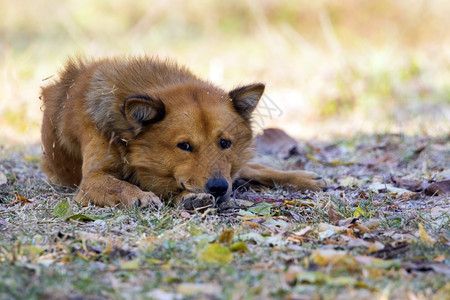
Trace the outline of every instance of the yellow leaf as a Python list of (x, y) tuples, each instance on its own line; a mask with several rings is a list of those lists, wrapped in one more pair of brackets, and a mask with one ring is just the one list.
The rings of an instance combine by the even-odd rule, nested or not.
[(120, 266), (122, 270), (135, 270), (139, 269), (139, 258), (134, 259), (129, 261), (122, 262)]
[(45, 251), (45, 248), (41, 247), (42, 246), (33, 245), (29, 245), (27, 246), (23, 246), (22, 248), (23, 254), (33, 257), (35, 257), (41, 254)]
[(369, 247), (368, 252), (370, 253), (382, 250), (385, 248), (384, 244), (380, 243), (382, 242), (376, 241)]
[(246, 245), (245, 242), (239, 242), (235, 243), (230, 246), (230, 250), (233, 252), (237, 252), (235, 251), (242, 252), (248, 252), (249, 250)]
[(38, 163), (40, 160), (40, 156), (36, 155), (27, 155), (23, 157), (26, 162), (34, 163)]
[(361, 209), (360, 205), (359, 204), (355, 211), (353, 215), (356, 218), (360, 216), (361, 215), (365, 216), (366, 212), (365, 211)]
[(426, 245), (430, 247), (434, 245), (436, 241), (436, 240), (429, 236), (423, 228), (422, 224), (420, 222), (419, 224), (419, 232), (420, 240)]
[(77, 256), (85, 261), (89, 261), (89, 259), (88, 255), (83, 254), (85, 253), (77, 252)]
[(228, 247), (221, 245), (217, 243), (213, 243), (213, 244), (208, 245), (204, 252), (202, 253), (201, 258), (204, 261), (208, 263), (222, 263), (224, 264), (232, 262), (233, 258), (233, 255), (231, 251)]
[(444, 262), (446, 257), (445, 254), (441, 254), (436, 256), (435, 257), (433, 260), (433, 261), (438, 262)]
[(106, 244), (105, 250), (104, 250), (103, 254), (108, 255), (111, 253), (112, 248), (112, 244), (110, 240), (108, 240)]
[(245, 225), (256, 228), (260, 226), (258, 223), (249, 221), (244, 221), (243, 223), (244, 227)]
[(157, 259), (151, 258), (147, 259), (146, 258), (146, 262), (153, 265), (158, 265), (162, 263), (162, 261)]
[(226, 229), (228, 230), (224, 230), (223, 232), (219, 237), (219, 243), (224, 244), (231, 244), (234, 233), (234, 231), (230, 229)]
[(340, 251), (329, 249), (324, 250), (318, 249), (317, 249), (312, 252), (312, 257), (314, 262), (320, 266), (335, 265), (342, 262), (348, 263), (352, 262), (352, 256), (347, 253), (344, 251)]

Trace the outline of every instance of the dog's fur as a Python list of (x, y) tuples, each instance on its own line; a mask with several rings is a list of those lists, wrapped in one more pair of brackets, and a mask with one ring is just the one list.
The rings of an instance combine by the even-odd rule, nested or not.
[(161, 199), (170, 199), (188, 209), (209, 205), (228, 200), (233, 180), (239, 177), (270, 186), (274, 184), (289, 184), (299, 189), (320, 190), (324, 182), (313, 173), (302, 171), (281, 172), (248, 161), (252, 158), (252, 134), (250, 121), (252, 113), (264, 91), (264, 85), (259, 83), (237, 88), (228, 93), (208, 82), (199, 79), (185, 68), (168, 61), (145, 57), (137, 58), (96, 60), (70, 59), (57, 80), (42, 89), (42, 98), (45, 106), (42, 127), (43, 156), (42, 167), (52, 183), (78, 187), (76, 200), (106, 206), (121, 204), (128, 207), (135, 205), (146, 206), (150, 204), (161, 205)]

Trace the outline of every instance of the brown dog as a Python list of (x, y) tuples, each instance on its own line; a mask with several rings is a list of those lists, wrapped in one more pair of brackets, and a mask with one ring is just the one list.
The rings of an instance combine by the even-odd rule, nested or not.
[(254, 84), (238, 88), (228, 93), (208, 82), (200, 80), (186, 69), (171, 62), (143, 57), (124, 59), (104, 59), (90, 62), (80, 59), (70, 59), (58, 80), (42, 89), (42, 96), (45, 107), (42, 128), (43, 155), (42, 167), (52, 183), (78, 187), (77, 201), (90, 202), (102, 206), (111, 206), (119, 204), (129, 207), (136, 204), (142, 206), (162, 204), (160, 199), (172, 199), (175, 204), (181, 204), (188, 209), (205, 206), (228, 200), (232, 182), (236, 177), (257, 181), (264, 185), (289, 184), (298, 189), (321, 190), (325, 183), (313, 173), (302, 171), (282, 172), (249, 162), (252, 157), (252, 134), (250, 121), (252, 113), (264, 91), (264, 84)]

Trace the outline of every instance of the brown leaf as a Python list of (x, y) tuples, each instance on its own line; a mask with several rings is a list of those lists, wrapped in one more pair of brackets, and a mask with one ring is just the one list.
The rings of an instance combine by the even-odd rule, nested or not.
[(450, 180), (443, 180), (445, 181), (441, 181), (435, 182), (427, 186), (424, 191), (426, 195), (434, 196), (441, 195), (450, 194)]
[(15, 194), (16, 199), (12, 202), (8, 204), (8, 206), (12, 206), (18, 204), (34, 203), (32, 198), (31, 200), (24, 196), (23, 196), (16, 192), (14, 192)]
[(303, 154), (300, 153), (297, 141), (282, 130), (277, 128), (270, 128), (264, 129), (263, 135), (258, 135), (255, 139), (255, 147), (257, 152), (263, 154), (275, 155), (280, 156), (285, 159), (289, 158), (293, 156), (299, 156)]
[(328, 215), (333, 225), (338, 225), (340, 220), (342, 220), (344, 217), (340, 213), (336, 211), (335, 205), (332, 203), (331, 202), (328, 211)]
[(414, 192), (419, 191), (421, 190), (422, 180), (411, 180), (398, 177), (392, 177), (392, 180), (396, 185), (398, 187), (409, 190)]

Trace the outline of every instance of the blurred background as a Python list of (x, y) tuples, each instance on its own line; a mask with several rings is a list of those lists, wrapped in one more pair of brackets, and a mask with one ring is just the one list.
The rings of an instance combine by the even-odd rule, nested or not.
[(450, 126), (450, 1), (446, 0), (376, 0), (293, 1), (281, 0), (244, 1), (240, 0), (217, 1), (209, 0), (187, 1), (56, 0), (0, 0), (0, 146), (39, 142), (41, 115), (40, 86), (45, 85), (44, 79), (57, 74), (68, 56), (79, 54), (89, 57), (148, 54), (172, 58), (182, 64), (186, 64), (194, 73), (229, 90), (244, 83), (263, 82), (267, 85), (266, 108), (259, 107), (260, 125), (281, 127), (297, 138), (317, 138), (324, 139), (334, 136), (392, 132), (409, 134), (448, 135)]

